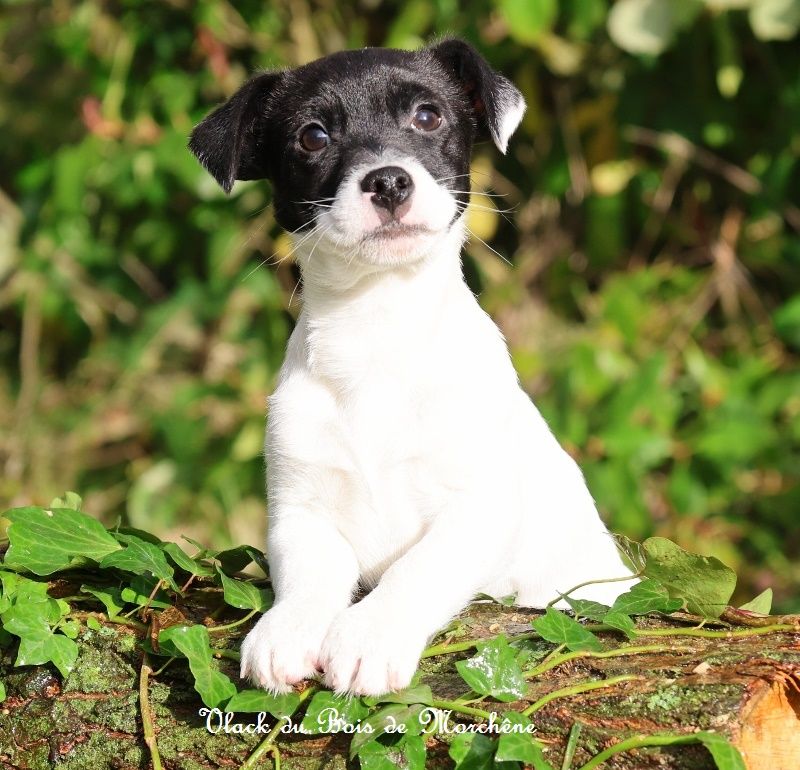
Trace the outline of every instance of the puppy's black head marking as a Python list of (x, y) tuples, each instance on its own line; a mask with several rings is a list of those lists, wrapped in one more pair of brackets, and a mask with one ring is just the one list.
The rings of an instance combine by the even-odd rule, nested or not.
[(466, 203), (471, 149), (476, 136), (490, 138), (503, 150), (525, 107), (521, 96), (507, 79), (493, 70), (474, 48), (460, 40), (447, 40), (416, 52), (374, 48), (336, 53), (296, 69), (257, 75), (195, 128), (188, 146), (227, 193), (236, 180), (269, 178), (273, 183), (276, 218), (286, 229), (296, 230), (312, 222), (317, 211), (311, 202), (333, 197), (351, 167), (390, 151), (415, 158), (433, 177), (454, 190), (457, 200)]

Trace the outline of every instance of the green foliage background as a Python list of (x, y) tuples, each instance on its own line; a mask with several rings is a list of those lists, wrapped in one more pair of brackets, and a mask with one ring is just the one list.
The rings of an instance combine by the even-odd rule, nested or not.
[(259, 541), (263, 525), (262, 439), (265, 397), (273, 384), (299, 303), (289, 301), (298, 277), (289, 259), (274, 267), (290, 246), (273, 221), (267, 183), (239, 183), (228, 200), (184, 147), (191, 126), (257, 68), (291, 66), (342, 48), (375, 45), (415, 47), (436, 34), (466, 36), (523, 89), (530, 110), (506, 157), (485, 145), (477, 148), (473, 186), (505, 197), (476, 197), (465, 264), (469, 282), (504, 330), (523, 381), (559, 437), (579, 460), (609, 525), (635, 538), (660, 534), (723, 559), (739, 573), (742, 599), (773, 584), (779, 609), (800, 609), (800, 236), (800, 60), (798, 0), (477, 0), (204, 2), (106, 2), (5, 3), (0, 33), (0, 508), (46, 502), (67, 488), (82, 492), (86, 510), (111, 523), (116, 517), (169, 538), (184, 533), (216, 545)]

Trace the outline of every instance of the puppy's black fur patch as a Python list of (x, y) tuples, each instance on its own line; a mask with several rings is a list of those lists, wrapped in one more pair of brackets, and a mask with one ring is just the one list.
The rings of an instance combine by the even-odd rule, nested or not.
[[(493, 70), (471, 45), (459, 40), (447, 40), (417, 52), (372, 48), (334, 54), (293, 70), (257, 75), (194, 129), (189, 147), (227, 193), (236, 180), (269, 178), (273, 183), (275, 211), (278, 222), (290, 232), (311, 224), (318, 209), (306, 202), (332, 198), (352, 165), (391, 149), (412, 157), (424, 165), (433, 178), (459, 193), (453, 194), (462, 204), (468, 201), (470, 153), (475, 137), (491, 138), (500, 145), (502, 112), (521, 97), (508, 80)], [(411, 116), (422, 106), (432, 107), (444, 118), (439, 129), (421, 133), (409, 124)], [(300, 144), (301, 133), (312, 123), (323, 127), (331, 139), (325, 150), (310, 152)]]

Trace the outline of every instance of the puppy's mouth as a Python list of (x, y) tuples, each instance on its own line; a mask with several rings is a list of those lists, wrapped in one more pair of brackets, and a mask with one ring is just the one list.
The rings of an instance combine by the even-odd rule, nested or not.
[(405, 224), (400, 221), (392, 220), (370, 231), (363, 236), (363, 241), (388, 240), (400, 238), (407, 238), (428, 234), (432, 231), (426, 226), (417, 224)]

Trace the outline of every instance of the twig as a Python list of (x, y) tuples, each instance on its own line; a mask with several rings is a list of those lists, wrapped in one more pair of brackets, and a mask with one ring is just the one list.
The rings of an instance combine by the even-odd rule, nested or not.
[(148, 696), (149, 677), (152, 671), (146, 651), (143, 656), (139, 680), (139, 698), (144, 740), (150, 752), (152, 763), (152, 770), (163, 770), (156, 740), (153, 716)]
[(607, 688), (626, 681), (639, 680), (643, 678), (637, 675), (628, 674), (615, 677), (609, 679), (578, 684), (556, 690), (542, 697), (522, 712), (523, 715), (528, 716), (539, 710), (552, 701), (559, 698)]
[[(660, 132), (638, 126), (626, 126), (623, 132), (624, 138), (632, 143), (661, 150), (669, 154), (695, 163), (708, 171), (716, 174), (738, 189), (750, 195), (760, 194), (763, 190), (763, 185), (759, 179), (741, 167), (732, 164), (674, 132)], [(789, 204), (784, 206), (782, 212), (785, 219), (796, 231), (800, 232), (800, 209), (793, 205)]]
[(558, 597), (550, 601), (545, 608), (551, 608), (559, 601), (569, 596), (579, 589), (590, 585), (620, 582), (635, 580), (642, 575), (639, 573), (634, 573), (629, 575), (613, 578), (589, 580), (578, 584), (574, 586), (567, 591), (560, 593)]
[[(478, 638), (456, 643), (444, 643), (428, 647), (421, 653), (421, 658), (426, 658), (458, 652), (467, 651), (474, 648), (479, 644), (491, 640), (490, 636), (485, 638)], [(509, 638), (509, 642), (513, 642), (536, 638), (540, 638), (540, 634), (533, 632), (529, 632)]]
[(227, 624), (207, 627), (208, 633), (217, 633), (229, 630), (245, 623), (256, 614), (257, 614), (259, 610), (253, 609), (240, 619)]
[(577, 659), (587, 658), (598, 659), (604, 659), (616, 657), (624, 657), (630, 655), (666, 653), (671, 652), (694, 652), (688, 648), (677, 648), (673, 646), (655, 645), (649, 646), (632, 646), (598, 652), (585, 650), (566, 653), (562, 655), (550, 656), (536, 666), (523, 673), (526, 678), (533, 678), (562, 664)]
[(573, 725), (570, 731), (561, 768), (561, 770), (569, 770), (575, 754), (580, 734), (582, 730), (582, 723), (576, 721)]
[(631, 749), (652, 746), (666, 746), (699, 743), (699, 739), (694, 735), (679, 736), (675, 735), (646, 735), (631, 737), (616, 744), (598, 754), (577, 770), (590, 770), (602, 764), (608, 759), (613, 756)]

